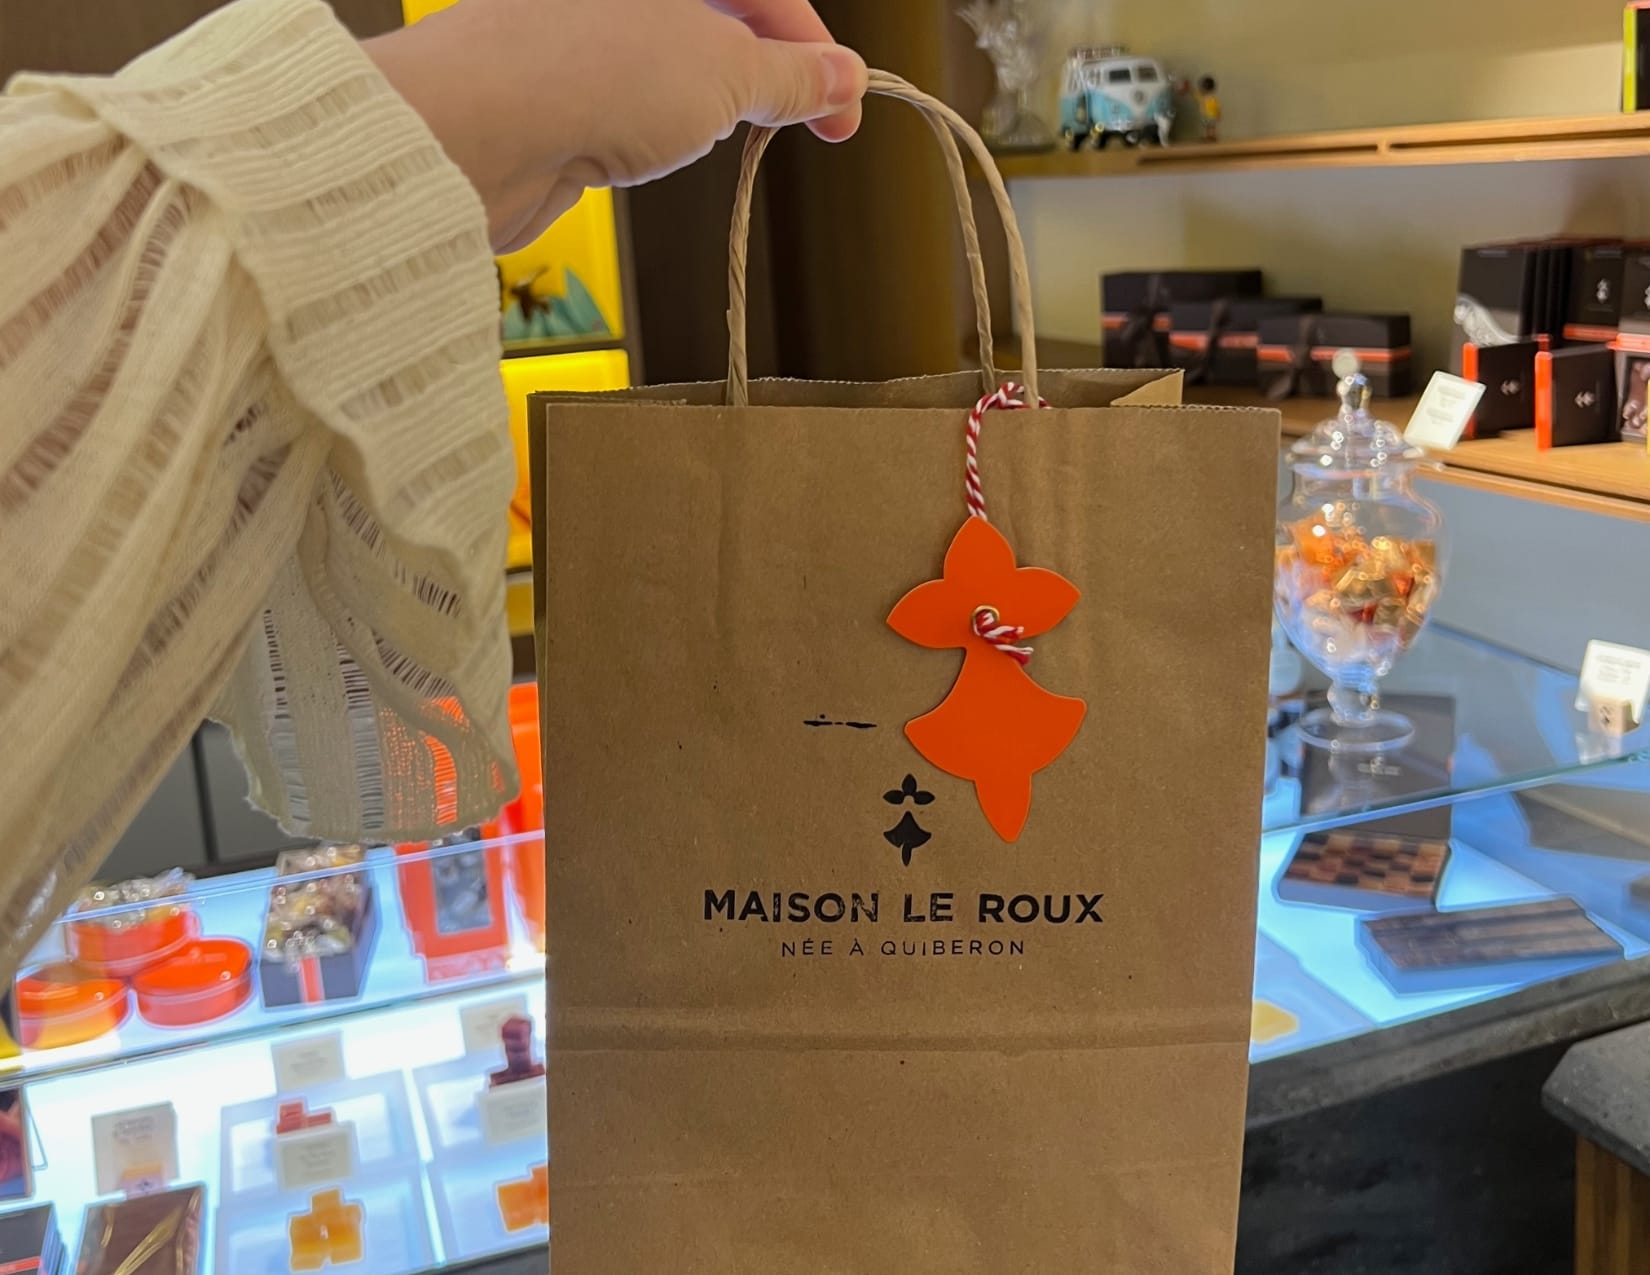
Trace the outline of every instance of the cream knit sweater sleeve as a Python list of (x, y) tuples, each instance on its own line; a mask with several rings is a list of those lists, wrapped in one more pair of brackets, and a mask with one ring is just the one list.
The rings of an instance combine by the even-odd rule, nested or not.
[(205, 715), (228, 723), (251, 775), (254, 799), (293, 833), (338, 840), (419, 838), (491, 817), (515, 788), (506, 699), (510, 665), (501, 591), (513, 463), (498, 367), (497, 298), (483, 211), (473, 189), (320, 0), (238, 0), (111, 78), (19, 77), (0, 99), (0, 777), (0, 977), (6, 977), (88, 878)]

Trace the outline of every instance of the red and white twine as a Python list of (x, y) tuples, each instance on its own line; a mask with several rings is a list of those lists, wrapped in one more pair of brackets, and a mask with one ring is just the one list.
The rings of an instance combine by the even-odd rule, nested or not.
[[(981, 398), (969, 414), (966, 433), (965, 482), (965, 501), (969, 516), (988, 522), (978, 461), (979, 440), (985, 412), (994, 409), (1024, 409), (1030, 406), (1024, 399), (1025, 388), (1017, 383), (1007, 382), (993, 392)], [(973, 613), (972, 628), (976, 635), (1023, 666), (1029, 663), (1034, 648), (1019, 644), (1024, 635), (1024, 627), (1005, 623), (995, 607), (981, 604)], [(1039, 397), (1037, 406), (1046, 407), (1047, 403)]]

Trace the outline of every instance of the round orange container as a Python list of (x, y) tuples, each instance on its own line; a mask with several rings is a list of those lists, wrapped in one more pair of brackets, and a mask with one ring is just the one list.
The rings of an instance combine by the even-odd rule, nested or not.
[(131, 983), (141, 1015), (156, 1026), (175, 1027), (198, 1025), (227, 1016), (245, 1004), (252, 995), (251, 949), (243, 942), (227, 937), (194, 940), (163, 962), (142, 972)]
[(155, 916), (136, 923), (115, 926), (99, 920), (69, 921), (67, 925), (67, 947), (75, 962), (92, 973), (119, 978), (128, 978), (180, 951), (195, 935), (197, 929), (194, 915), (179, 903), (154, 905)]
[(62, 962), (32, 970), (19, 979), (17, 986), (17, 1006), (22, 1043), (28, 1048), (47, 1049), (82, 1043), (116, 1030), (127, 1018), (131, 1003), (126, 985), (118, 980), (95, 977), (69, 963)]

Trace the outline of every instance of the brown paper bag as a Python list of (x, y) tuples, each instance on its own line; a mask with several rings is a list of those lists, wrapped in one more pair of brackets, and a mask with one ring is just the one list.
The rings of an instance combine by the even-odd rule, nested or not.
[[(1065, 752), (1035, 776), (1028, 817), (1012, 843), (988, 824), (974, 786), (926, 761), (904, 730), (948, 695), (964, 655), (915, 645), (887, 623), (906, 591), (938, 576), (964, 514), (964, 426), (983, 381), (962, 374), (878, 384), (744, 383), (742, 237), (762, 136), (749, 148), (735, 219), (730, 382), (534, 400), (533, 440), (548, 867), (551, 1138), (557, 1275), (954, 1275), (1074, 1272), (1197, 1274), (1231, 1270), (1247, 1067), (1278, 419), (1273, 412), (1178, 407), (1178, 374), (1114, 370), (1042, 374), (1049, 410), (987, 412), (979, 454), (990, 515), (1024, 564), (1059, 571), (1082, 595), (1024, 669), (1046, 691), (1086, 700), (1087, 718)], [(958, 117), (891, 76), (873, 83), (929, 113), (963, 187), (947, 125), (976, 152), (1009, 228), (1028, 382), (1036, 369), (1023, 249), (988, 154)], [(961, 723), (1014, 742), (1019, 714)]]

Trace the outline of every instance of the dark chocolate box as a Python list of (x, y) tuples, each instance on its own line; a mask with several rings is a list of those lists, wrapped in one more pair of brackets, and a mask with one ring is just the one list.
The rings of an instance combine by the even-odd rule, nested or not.
[(1623, 244), (1616, 242), (1576, 246), (1571, 249), (1572, 279), (1568, 307), (1562, 332), (1566, 340), (1588, 343), (1608, 343), (1617, 337), (1620, 318), (1625, 248)]
[(1620, 438), (1627, 441), (1643, 442), (1650, 431), (1650, 354), (1622, 350), (1617, 353), (1617, 384), (1619, 388), (1620, 410), (1618, 426)]
[(1257, 365), (1260, 387), (1274, 397), (1326, 397), (1335, 394), (1337, 381), (1332, 365), (1338, 351), (1349, 348), (1357, 358), (1376, 396), (1401, 397), (1412, 393), (1410, 316), (1395, 314), (1308, 314), (1262, 318), (1258, 331)]
[(1106, 367), (1164, 368), (1169, 366), (1170, 310), (1174, 303), (1260, 296), (1265, 288), (1262, 272), (1256, 269), (1232, 270), (1177, 270), (1107, 274), (1101, 277), (1102, 326)]
[(1539, 341), (1523, 341), (1514, 343), (1481, 347), (1469, 342), (1462, 351), (1462, 377), (1485, 385), (1485, 392), (1467, 430), (1467, 438), (1494, 437), (1508, 430), (1529, 429), (1535, 426), (1535, 381), (1536, 359), (1544, 347)]
[(1590, 345), (1537, 354), (1535, 361), (1535, 419), (1538, 449), (1610, 442), (1619, 436), (1616, 384), (1616, 355), (1607, 345)]
[(1176, 302), (1171, 308), (1170, 354), (1171, 366), (1187, 371), (1186, 384), (1254, 385), (1258, 372), (1259, 324), (1265, 318), (1322, 312), (1322, 301), (1318, 298), (1251, 298), (1241, 297), (1202, 302)]
[(1540, 252), (1532, 245), (1519, 244), (1469, 246), (1462, 251), (1455, 308), (1452, 370), (1462, 372), (1462, 351), (1469, 344), (1483, 347), (1511, 344), (1535, 335), (1536, 274)]
[(0, 1273), (16, 1272), (21, 1275), (55, 1275), (62, 1269), (64, 1254), (52, 1204), (47, 1203), (0, 1214)]

